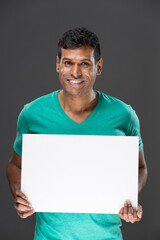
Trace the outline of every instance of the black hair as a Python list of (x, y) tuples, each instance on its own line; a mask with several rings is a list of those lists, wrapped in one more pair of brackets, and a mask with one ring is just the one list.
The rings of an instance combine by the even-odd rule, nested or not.
[(78, 28), (71, 29), (65, 32), (59, 40), (58, 43), (58, 56), (60, 60), (61, 58), (61, 48), (68, 49), (75, 49), (82, 46), (89, 46), (93, 48), (94, 50), (94, 54), (95, 62), (97, 62), (100, 58), (101, 55), (100, 46), (99, 40), (96, 34), (88, 30), (87, 28), (83, 27), (76, 27)]

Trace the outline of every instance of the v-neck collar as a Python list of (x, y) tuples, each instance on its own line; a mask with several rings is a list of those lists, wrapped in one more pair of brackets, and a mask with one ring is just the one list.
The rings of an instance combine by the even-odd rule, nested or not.
[(57, 106), (59, 110), (65, 119), (73, 125), (77, 127), (81, 127), (85, 125), (92, 120), (95, 115), (99, 109), (100, 103), (101, 105), (101, 92), (96, 90), (96, 91), (98, 94), (98, 101), (96, 106), (89, 116), (83, 121), (80, 123), (78, 123), (73, 120), (66, 114), (61, 105), (58, 97), (58, 92), (62, 90), (60, 89), (61, 90), (57, 90), (55, 93), (55, 98)]

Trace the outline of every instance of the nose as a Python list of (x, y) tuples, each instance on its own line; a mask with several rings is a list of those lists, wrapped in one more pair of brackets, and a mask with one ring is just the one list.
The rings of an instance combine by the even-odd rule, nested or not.
[(82, 76), (82, 73), (80, 67), (79, 68), (78, 64), (74, 64), (72, 67), (71, 71), (71, 75), (75, 78), (78, 78)]

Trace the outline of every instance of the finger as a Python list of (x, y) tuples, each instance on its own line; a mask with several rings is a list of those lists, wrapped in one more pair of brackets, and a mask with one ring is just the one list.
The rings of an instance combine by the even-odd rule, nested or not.
[(137, 215), (140, 220), (142, 217), (142, 212), (143, 214), (142, 207), (139, 203), (138, 205)]
[(123, 219), (124, 212), (124, 208), (121, 208), (120, 212), (119, 210), (119, 216)]
[(18, 211), (30, 211), (34, 209), (31, 207), (20, 204), (17, 204), (16, 202), (15, 207)]
[(133, 210), (131, 202), (129, 200), (128, 205), (128, 218), (131, 223), (133, 220)]
[(28, 200), (27, 196), (19, 190), (17, 188), (16, 192), (16, 196), (20, 196), (22, 198), (26, 200)]
[(137, 211), (135, 207), (133, 208), (134, 212), (133, 214), (134, 218), (133, 217), (134, 222), (138, 220), (137, 213)]
[(138, 217), (137, 217), (137, 220), (136, 221), (138, 222), (142, 219)]
[(137, 222), (138, 220), (138, 223), (141, 219), (137, 216), (137, 211), (135, 207), (133, 207), (133, 220), (132, 218), (131, 223)]
[(16, 203), (22, 204), (28, 206), (32, 206), (29, 202), (20, 197), (16, 197), (14, 201)]
[(136, 210), (133, 206), (132, 208), (133, 212), (132, 214), (132, 218), (131, 216), (130, 221), (132, 224), (136, 221), (137, 221), (137, 217)]
[(26, 212), (21, 212), (17, 211), (17, 214), (22, 218), (26, 218), (34, 214), (36, 212), (33, 210)]
[(124, 204), (124, 220), (128, 222), (128, 203), (127, 200)]

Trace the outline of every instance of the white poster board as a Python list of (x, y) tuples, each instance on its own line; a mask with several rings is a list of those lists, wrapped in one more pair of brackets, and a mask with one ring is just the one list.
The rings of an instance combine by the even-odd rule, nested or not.
[(104, 136), (82, 135), (63, 135), (31, 134), (23, 134), (22, 163), (21, 190), (28, 198), (36, 212), (59, 212), (82, 213), (96, 213), (117, 214), (126, 200), (131, 200), (133, 206), (137, 207), (138, 195), (138, 157), (139, 153), (138, 148), (139, 138), (127, 136)]

